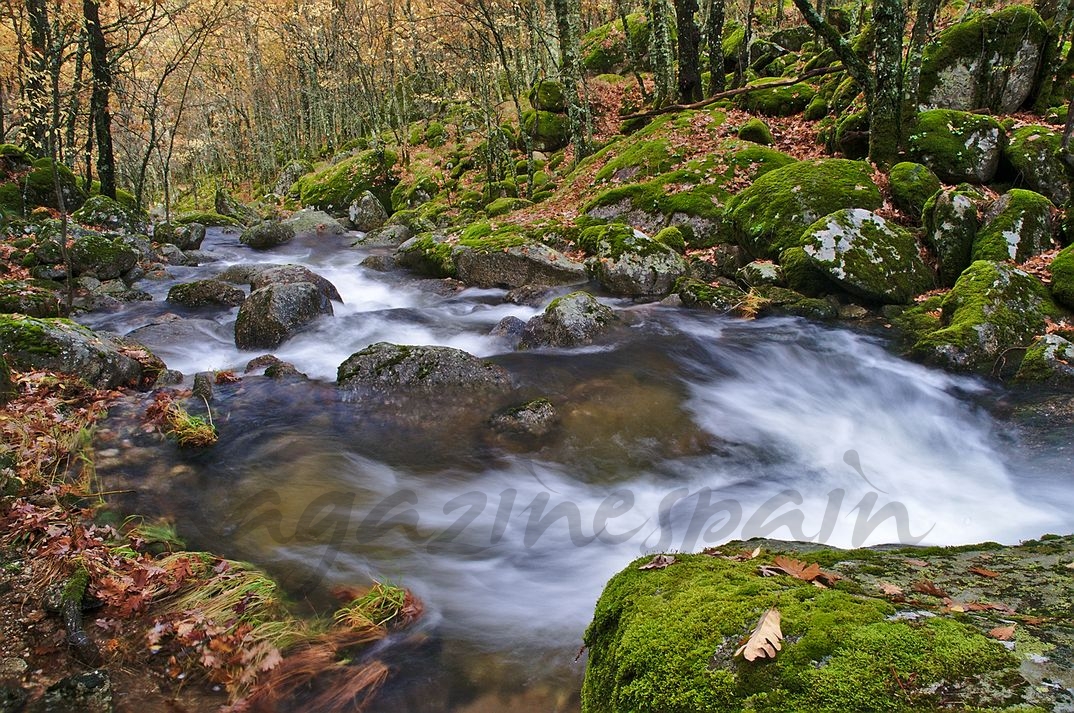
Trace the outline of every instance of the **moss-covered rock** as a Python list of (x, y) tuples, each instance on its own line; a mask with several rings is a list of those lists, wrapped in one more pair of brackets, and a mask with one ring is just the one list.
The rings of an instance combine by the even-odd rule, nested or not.
[(17, 313), (33, 317), (60, 317), (64, 312), (64, 308), (56, 289), (57, 285), (51, 282), (31, 280), (0, 280), (0, 313)]
[(447, 234), (438, 231), (418, 234), (399, 245), (395, 255), (398, 265), (432, 277), (454, 277), (456, 273), (456, 266), (452, 255), (453, 247)]
[(1061, 312), (1052, 300), (1047, 289), (1038, 279), (1009, 264), (977, 260), (969, 266), (942, 301), (939, 328), (921, 336), (912, 349), (918, 357), (953, 368), (991, 372), (1000, 358), (1009, 350), (1027, 346), (1035, 336), (1044, 332), (1046, 318), (1059, 316)]
[(604, 288), (615, 294), (638, 297), (661, 297), (669, 293), (677, 280), (688, 272), (686, 261), (676, 249), (656, 240), (628, 226), (617, 224), (589, 227), (581, 233), (579, 244), (595, 256), (587, 262), (587, 267)]
[[(988, 543), (974, 548), (839, 551), (802, 543), (757, 542), (731, 543), (709, 554), (676, 555), (666, 568), (642, 569), (652, 555), (634, 561), (607, 583), (584, 639), (589, 653), (582, 695), (582, 713), (678, 713), (750, 711), (822, 711), (827, 713), (936, 711), (950, 707), (950, 691), (958, 691), (957, 709), (986, 711), (1044, 711), (1066, 695), (1063, 689), (1040, 684), (1061, 670), (1071, 655), (1064, 565), (1074, 554), (1073, 538), (1065, 537), (1008, 548)], [(1013, 641), (1007, 645), (988, 636), (989, 631), (1010, 622), (1010, 614), (995, 610), (969, 615), (941, 609), (936, 600), (912, 591), (922, 575), (909, 561), (926, 560), (928, 580), (966, 609), (969, 602), (1002, 602), (1038, 623), (1019, 621)], [(782, 644), (774, 659), (745, 660), (734, 652), (756, 627), (760, 617), (773, 608), (779, 612)], [(814, 564), (841, 577), (830, 589), (788, 575), (762, 576), (757, 567), (771, 564), (777, 554)], [(997, 572), (997, 578), (967, 580), (967, 570), (983, 567)], [(736, 562), (732, 557), (760, 545), (758, 559)], [(898, 601), (882, 596), (882, 584), (908, 593)], [(1031, 661), (1041, 661), (1047, 672), (1035, 668)]]
[(276, 180), (273, 185), (273, 192), (276, 196), (283, 197), (287, 196), (298, 179), (314, 170), (312, 163), (304, 160), (296, 160), (288, 163), (281, 169)]
[(784, 286), (786, 282), (782, 268), (774, 262), (765, 260), (755, 260), (742, 267), (737, 274), (739, 280), (750, 287), (775, 286)]
[(503, 368), (460, 350), (447, 347), (423, 346), (408, 346), (379, 342), (351, 355), (337, 370), (337, 386), (353, 391), (386, 393), (413, 392), (441, 396), (446, 390), (452, 396), (476, 392), (496, 394), (510, 392), (512, 385), (510, 375)]
[(882, 205), (882, 198), (871, 178), (871, 169), (867, 163), (839, 159), (801, 161), (766, 173), (728, 202), (727, 216), (735, 238), (746, 250), (756, 257), (774, 259), (786, 248), (801, 246), (803, 230), (821, 217), (845, 208), (859, 208), (874, 210)]
[(568, 118), (565, 114), (539, 110), (531, 110), (523, 113), (522, 120), (523, 130), (532, 138), (535, 149), (547, 152), (553, 152), (563, 148), (570, 142)]
[(265, 221), (247, 229), (240, 236), (240, 243), (257, 250), (271, 249), (290, 242), (295, 236), (295, 230), (289, 225), (274, 221)]
[(1047, 198), (1035, 192), (1022, 189), (1013, 189), (995, 201), (986, 213), (984, 222), (979, 231), (973, 245), (972, 256), (974, 260), (1011, 260), (1022, 262), (1051, 248), (1053, 240), (1052, 204)]
[(1025, 5), (1014, 5), (995, 12), (980, 12), (945, 30), (925, 48), (921, 70), (920, 89), (921, 103), (924, 108), (945, 108), (966, 111), (986, 108), (998, 113), (1009, 113), (1017, 110), (1030, 96), (1048, 29), (1035, 10)]
[(832, 284), (823, 273), (815, 267), (813, 261), (802, 247), (793, 247), (780, 252), (779, 263), (788, 287), (807, 296), (813, 297), (826, 294), (832, 291)]
[(537, 82), (531, 89), (528, 95), (529, 101), (536, 110), (558, 113), (566, 112), (566, 100), (562, 83), (554, 80), (545, 79)]
[(432, 200), (440, 190), (440, 186), (437, 180), (432, 175), (424, 174), (399, 183), (391, 191), (391, 206), (393, 211), (412, 209), (418, 208)]
[[(810, 85), (804, 82), (786, 86), (777, 86), (765, 89), (759, 89), (738, 96), (735, 101), (737, 105), (748, 111), (771, 117), (782, 117), (802, 113), (816, 95), (816, 90)], [(750, 87), (762, 87), (785, 80), (779, 77), (757, 79), (750, 83)]]
[(681, 254), (685, 253), (686, 249), (686, 241), (682, 230), (677, 226), (670, 226), (659, 231), (656, 235), (652, 236), (655, 241), (667, 246), (672, 249)]
[(711, 309), (723, 314), (739, 313), (748, 300), (748, 294), (735, 285), (727, 284), (723, 281), (711, 283), (693, 278), (685, 277), (677, 282), (674, 288), (675, 292), (686, 307)]
[(323, 211), (308, 208), (296, 212), (284, 220), (280, 222), (285, 228), (291, 230), (293, 235), (335, 236), (344, 234), (346, 230), (340, 221)]
[(1018, 183), (1046, 196), (1059, 207), (1071, 199), (1071, 176), (1062, 159), (1061, 133), (1044, 126), (1024, 126), (1013, 131), (1009, 143), (1003, 153), (1003, 157), (1013, 170)]
[(978, 211), (976, 202), (984, 197), (976, 191), (953, 188), (938, 192), (926, 202), (923, 210), (924, 240), (934, 251), (937, 256), (939, 281), (942, 286), (952, 286), (964, 270), (972, 262), (971, 256), (978, 229)]
[(1006, 134), (997, 120), (990, 116), (951, 110), (937, 109), (920, 113), (908, 140), (909, 153), (915, 160), (928, 166), (942, 180), (949, 183), (968, 181), (972, 183), (986, 183), (995, 178)]
[(176, 285), (170, 288), (166, 300), (169, 302), (192, 308), (198, 308), (211, 306), (218, 307), (231, 307), (241, 305), (245, 298), (245, 293), (242, 289), (222, 281), (213, 279), (207, 279)]
[(450, 248), (450, 262), (454, 265), (456, 277), (467, 284), (486, 288), (497, 287), (512, 289), (529, 285), (543, 287), (579, 284), (587, 281), (585, 266), (539, 241), (518, 226), (504, 225), (494, 229), (489, 223), (476, 223), (465, 230), (454, 247)]
[(1059, 303), (1074, 310), (1074, 245), (1065, 248), (1054, 258), (1050, 266), (1052, 279), (1051, 290), (1054, 297)]
[(1067, 386), (1074, 384), (1074, 343), (1056, 334), (1047, 334), (1037, 339), (1027, 350), (1015, 378), (1019, 381), (1048, 383), (1049, 384)]
[(120, 277), (136, 265), (139, 257), (138, 251), (125, 242), (107, 235), (91, 232), (87, 232), (75, 239), (70, 249), (71, 264), (75, 275), (91, 274), (101, 280), (107, 280)]
[(844, 209), (824, 217), (808, 228), (803, 235), (803, 249), (815, 268), (847, 291), (871, 301), (900, 304), (907, 303), (916, 295), (926, 291), (934, 285), (932, 275), (919, 256), (916, 243), (908, 231), (865, 209)]
[(578, 291), (552, 300), (542, 314), (535, 316), (525, 324), (518, 349), (527, 349), (545, 347), (571, 347), (589, 344), (612, 329), (619, 319), (611, 309), (586, 292)]
[(924, 165), (911, 162), (900, 162), (892, 167), (889, 174), (890, 188), (893, 200), (896, 206), (906, 211), (915, 218), (922, 215), (926, 202), (941, 189), (941, 184), (934, 172)]
[(779, 286), (768, 285), (751, 288), (752, 304), (751, 309), (755, 311), (755, 316), (763, 317), (770, 316), (793, 316), (822, 321), (833, 320), (840, 316), (839, 303), (834, 297), (824, 298), (808, 297), (796, 291)]
[(591, 73), (598, 74), (614, 72), (621, 73), (625, 70), (634, 69), (642, 70), (648, 68), (648, 55), (650, 32), (647, 17), (642, 13), (634, 13), (627, 16), (627, 29), (629, 33), (631, 56), (627, 53), (627, 37), (623, 30), (623, 24), (620, 19), (595, 28), (581, 38), (581, 53), (583, 66)]
[(182, 213), (174, 218), (173, 222), (180, 225), (186, 225), (197, 223), (207, 227), (242, 227), (241, 223), (235, 219), (209, 211), (193, 211)]
[(522, 198), (512, 198), (506, 197), (496, 199), (487, 205), (485, 210), (489, 217), (496, 217), (533, 205), (532, 201)]
[(156, 224), (153, 231), (154, 242), (173, 244), (181, 250), (195, 250), (199, 249), (206, 235), (206, 226), (199, 223), (189, 223), (185, 225), (169, 222)]
[(216, 212), (221, 215), (233, 218), (243, 225), (250, 226), (254, 225), (261, 221), (261, 217), (258, 211), (240, 202), (222, 187), (218, 187), (215, 194), (214, 205)]
[(352, 202), (366, 191), (373, 193), (384, 205), (391, 205), (391, 193), (398, 180), (394, 170), (399, 157), (389, 149), (378, 148), (367, 150), (315, 173), (305, 175), (296, 181), (290, 192), (297, 193), (303, 205), (331, 212), (345, 213)]
[(330, 301), (316, 286), (307, 282), (288, 284), (273, 284), (253, 291), (240, 307), (235, 326), (235, 344), (241, 349), (274, 349), (320, 315), (331, 315), (333, 311)]
[(865, 159), (869, 153), (869, 119), (867, 111), (860, 111), (848, 113), (837, 121), (834, 134), (829, 145), (847, 158), (854, 159)]
[(759, 118), (755, 117), (750, 119), (739, 128), (737, 134), (740, 139), (762, 145), (769, 146), (774, 143), (774, 138), (770, 129), (766, 123)]
[(123, 206), (116, 201), (103, 195), (93, 195), (86, 199), (82, 206), (71, 215), (74, 220), (85, 225), (101, 227), (107, 230), (119, 231), (138, 234), (144, 234), (148, 232), (148, 216), (142, 211), (131, 210)]

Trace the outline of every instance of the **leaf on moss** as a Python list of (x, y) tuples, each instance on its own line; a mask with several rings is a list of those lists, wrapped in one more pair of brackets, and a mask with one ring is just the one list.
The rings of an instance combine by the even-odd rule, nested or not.
[(991, 578), (995, 578), (1000, 576), (998, 572), (993, 571), (983, 567), (975, 566), (968, 569), (969, 572), (984, 577)]
[(779, 610), (772, 607), (761, 616), (748, 640), (736, 650), (734, 656), (741, 656), (747, 661), (753, 661), (759, 659), (774, 659), (781, 646), (783, 635), (781, 631), (781, 616)]
[(639, 570), (647, 570), (664, 569), (673, 564), (677, 561), (675, 557), (671, 555), (662, 555), (655, 555), (649, 562), (638, 567)]
[(994, 638), (1001, 641), (1008, 641), (1013, 638), (1016, 627), (1013, 623), (1012, 625), (1001, 627), (997, 627), (990, 630), (989, 635)]
[(903, 597), (904, 593), (903, 589), (896, 585), (884, 582), (878, 583), (881, 591), (886, 597), (899, 598)]
[(949, 597), (945, 591), (929, 580), (925, 579), (917, 582), (912, 586), (913, 591), (942, 599)]

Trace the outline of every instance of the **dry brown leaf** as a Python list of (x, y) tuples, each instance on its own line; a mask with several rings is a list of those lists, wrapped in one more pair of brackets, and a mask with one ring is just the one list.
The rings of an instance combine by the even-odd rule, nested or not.
[(946, 592), (929, 580), (920, 580), (912, 586), (913, 591), (939, 598), (947, 598), (948, 596)]
[(994, 638), (1001, 641), (1007, 641), (1013, 638), (1016, 626), (1013, 623), (1012, 625), (1001, 627), (996, 627), (989, 632), (989, 635)]
[(757, 547), (751, 553), (744, 550), (732, 555), (722, 553), (716, 548), (711, 548), (704, 551), (703, 554), (714, 557), (718, 557), (730, 561), (742, 562), (755, 559), (761, 554), (761, 548)]
[(783, 569), (769, 565), (762, 565), (758, 567), (758, 575), (765, 577), (778, 576), (787, 574)]
[(993, 571), (986, 568), (982, 567), (975, 566), (968, 569), (969, 572), (984, 577), (991, 578), (995, 578), (1001, 575), (997, 572)]
[(772, 607), (761, 616), (748, 640), (736, 650), (734, 656), (742, 655), (745, 660), (752, 661), (759, 659), (774, 659), (781, 646), (783, 635), (781, 631), (781, 616), (779, 610)]
[(884, 595), (891, 597), (902, 597), (904, 593), (903, 589), (896, 585), (884, 582), (880, 582), (878, 586)]
[(818, 578), (821, 573), (820, 565), (815, 563), (810, 564), (794, 559), (783, 556), (778, 556), (774, 558), (774, 565), (791, 576), (804, 581), (811, 582)]
[(1066, 568), (1074, 570), (1074, 562), (1072, 562), (1065, 565)]
[(908, 564), (915, 567), (925, 567), (929, 566), (929, 563), (923, 560), (910, 558), (908, 558), (904, 561)]
[(654, 556), (650, 561), (645, 564), (638, 567), (639, 570), (647, 570), (664, 569), (673, 564), (677, 561), (675, 556), (663, 554)]

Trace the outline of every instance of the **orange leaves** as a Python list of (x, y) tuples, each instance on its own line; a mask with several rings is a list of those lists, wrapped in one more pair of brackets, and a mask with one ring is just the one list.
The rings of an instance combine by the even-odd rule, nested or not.
[(983, 567), (975, 566), (968, 569), (969, 572), (983, 577), (990, 578), (995, 578), (1001, 576), (996, 572)]
[(988, 635), (1000, 641), (1010, 641), (1014, 636), (1016, 625), (1012, 624), (1008, 626), (998, 627), (991, 629)]
[(780, 574), (785, 574), (804, 581), (811, 582), (820, 587), (830, 586), (843, 577), (838, 574), (821, 570), (819, 564), (810, 564), (794, 559), (783, 556), (777, 556), (773, 561), (773, 565), (762, 565), (759, 569), (759, 573), (763, 576), (772, 576)]

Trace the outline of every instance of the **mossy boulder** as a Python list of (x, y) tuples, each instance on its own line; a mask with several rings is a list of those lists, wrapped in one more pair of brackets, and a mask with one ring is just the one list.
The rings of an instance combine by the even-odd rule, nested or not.
[(1031, 94), (1047, 33), (1047, 27), (1035, 10), (1025, 5), (1015, 5), (993, 12), (980, 12), (946, 29), (925, 47), (921, 68), (920, 95), (922, 108), (942, 108), (969, 111), (985, 108), (997, 113), (1010, 113), (1022, 106)]
[(0, 315), (0, 354), (4, 354), (11, 367), (21, 370), (43, 369), (77, 375), (90, 384), (99, 388), (136, 387), (145, 386), (142, 363), (128, 355), (131, 349), (130, 345), (110, 336), (98, 333), (64, 319), (41, 319), (20, 315)]
[(1047, 318), (1060, 316), (1061, 312), (1052, 300), (1046, 287), (1035, 277), (1007, 263), (976, 261), (965, 270), (940, 305), (941, 314), (934, 328), (919, 336), (912, 350), (920, 358), (955, 369), (991, 372), (997, 365), (998, 360), (1010, 350), (1027, 346), (1036, 335), (1044, 333)]
[(543, 313), (532, 318), (525, 325), (518, 349), (528, 349), (546, 347), (572, 347), (586, 345), (609, 332), (619, 321), (613, 310), (600, 302), (587, 292), (578, 291), (555, 299), (545, 308)]
[(269, 265), (252, 272), (249, 277), (250, 288), (255, 291), (271, 285), (277, 285), (307, 283), (313, 285), (324, 298), (331, 301), (342, 302), (342, 298), (335, 285), (325, 278), (302, 265)]
[(431, 201), (441, 189), (437, 179), (430, 175), (421, 175), (409, 180), (401, 182), (392, 189), (391, 196), (391, 205), (393, 212), (397, 211), (417, 208)]
[(1050, 266), (1052, 279), (1051, 290), (1054, 297), (1059, 303), (1074, 310), (1074, 245), (1065, 248), (1054, 258)]
[(894, 204), (916, 218), (921, 216), (926, 203), (941, 187), (941, 183), (935, 173), (922, 164), (910, 162), (900, 162), (892, 167), (889, 174), (890, 188)]
[(1054, 207), (1047, 198), (1035, 192), (1022, 189), (1012, 189), (994, 202), (986, 212), (984, 221), (973, 244), (972, 256), (974, 260), (1012, 260), (1016, 262), (1023, 262), (1051, 248), (1053, 243), (1053, 227), (1052, 214)]
[[(675, 554), (665, 568), (644, 569), (652, 553), (631, 563), (606, 584), (584, 638), (588, 653), (581, 705), (583, 713), (678, 713), (754, 711), (822, 711), (827, 713), (936, 711), (950, 707), (950, 691), (958, 691), (958, 709), (985, 711), (1047, 711), (1066, 695), (1062, 687), (1040, 685), (1069, 663), (1072, 642), (1065, 630), (1070, 620), (1064, 564), (1074, 556), (1072, 538), (1063, 537), (1006, 548), (991, 544), (963, 548), (832, 550), (815, 544), (760, 541), (732, 543), (703, 554)], [(771, 608), (779, 612), (782, 645), (774, 658), (748, 661), (734, 653)], [(762, 576), (758, 567), (771, 567), (777, 555), (805, 562), (842, 577), (830, 588), (787, 575)], [(1000, 602), (1038, 623), (1019, 622), (1012, 642), (999, 642), (988, 632), (1011, 622), (1010, 614), (995, 610), (963, 614), (972, 602)], [(942, 609), (937, 600), (913, 591), (923, 576), (915, 561), (927, 561), (927, 580), (961, 606)], [(997, 578), (966, 579), (973, 567), (997, 571)], [(907, 593), (897, 600), (883, 596), (883, 584)], [(759, 546), (757, 560), (741, 556)]]
[(74, 240), (70, 249), (71, 264), (75, 275), (91, 274), (101, 280), (107, 280), (117, 278), (131, 270), (137, 263), (140, 255), (136, 249), (122, 240), (105, 234), (87, 232)]
[(846, 158), (857, 159), (863, 159), (867, 157), (869, 152), (869, 120), (868, 113), (864, 111), (859, 111), (847, 114), (838, 120), (835, 126), (834, 136), (829, 140), (829, 145), (833, 147)]
[(630, 52), (627, 52), (628, 44), (621, 20), (615, 20), (592, 30), (581, 38), (581, 49), (582, 63), (587, 71), (594, 74), (617, 73), (632, 69), (645, 70), (648, 66), (648, 51), (650, 44), (650, 32), (647, 16), (643, 13), (633, 13), (626, 17)]
[(670, 293), (676, 281), (687, 273), (687, 263), (678, 250), (628, 226), (617, 224), (589, 227), (581, 233), (579, 244), (595, 256), (587, 262), (587, 267), (603, 287), (614, 294), (636, 297), (661, 297)]
[(1044, 126), (1026, 126), (1013, 130), (1009, 143), (1003, 153), (1003, 157), (1010, 166), (1018, 183), (1048, 197), (1055, 205), (1060, 206), (1071, 199), (1071, 174), (1063, 160), (1063, 151), (1061, 145), (1061, 133)]
[(977, 202), (984, 198), (981, 194), (971, 189), (952, 188), (940, 191), (927, 201), (923, 209), (924, 239), (937, 255), (939, 283), (943, 286), (952, 286), (965, 268), (969, 266), (979, 224)]
[(57, 284), (50, 281), (24, 280), (0, 280), (0, 313), (17, 313), (33, 317), (59, 317), (65, 312), (57, 290)]
[(949, 183), (958, 183), (964, 181), (981, 184), (989, 182), (996, 176), (1006, 135), (1004, 129), (994, 117), (952, 110), (936, 109), (922, 112), (908, 139), (909, 153), (914, 160), (927, 166), (942, 180)]
[(815, 268), (850, 293), (875, 302), (902, 304), (933, 287), (933, 276), (918, 255), (917, 246), (910, 232), (865, 209), (845, 209), (828, 215), (816, 222), (804, 232), (802, 247)]
[(176, 285), (170, 288), (166, 300), (171, 303), (193, 308), (210, 307), (232, 307), (241, 305), (245, 298), (245, 293), (242, 289), (222, 281), (213, 279), (207, 279)]
[(755, 117), (750, 119), (739, 128), (737, 134), (740, 139), (765, 146), (769, 146), (774, 143), (774, 138), (770, 129), (766, 123), (760, 118)]
[(93, 195), (86, 199), (82, 206), (72, 214), (72, 218), (83, 225), (94, 226), (113, 231), (119, 231), (138, 234), (144, 234), (148, 232), (148, 216), (142, 211), (133, 210), (125, 207), (115, 200), (102, 195)]
[(832, 284), (823, 273), (816, 268), (811, 258), (802, 247), (793, 247), (782, 251), (779, 257), (779, 264), (788, 287), (807, 296), (813, 297), (823, 295), (832, 291)]
[(233, 218), (243, 225), (251, 226), (261, 222), (261, 215), (254, 209), (245, 205), (236, 199), (223, 188), (218, 187), (215, 194), (214, 206), (217, 213), (224, 216)]
[(241, 349), (274, 349), (319, 316), (333, 314), (331, 303), (317, 287), (307, 282), (289, 284), (274, 284), (253, 291), (240, 307), (235, 326), (235, 344)]
[(735, 101), (738, 106), (747, 111), (771, 117), (783, 117), (802, 113), (816, 95), (816, 91), (811, 85), (804, 83), (764, 88), (771, 84), (787, 81), (781, 77), (772, 77), (755, 80), (747, 86), (759, 88), (738, 96)]
[(295, 236), (295, 231), (291, 226), (277, 221), (265, 221), (244, 230), (240, 237), (240, 242), (245, 245), (256, 250), (262, 250), (271, 249), (290, 242)]
[(1074, 384), (1074, 343), (1056, 334), (1047, 334), (1037, 339), (1027, 350), (1015, 378), (1019, 381), (1046, 383), (1059, 386), (1068, 386)]
[(391, 205), (391, 193), (398, 180), (395, 171), (398, 158), (394, 151), (382, 148), (367, 150), (315, 173), (303, 175), (291, 188), (291, 194), (296, 194), (303, 205), (341, 215), (345, 214), (351, 204), (365, 192), (369, 191), (385, 205)]
[(187, 225), (195, 223), (208, 227), (243, 227), (241, 223), (233, 218), (210, 211), (192, 211), (180, 214), (173, 219), (173, 222), (179, 225)]
[(840, 159), (827, 159), (812, 161), (801, 161), (766, 173), (728, 202), (726, 215), (734, 237), (754, 257), (774, 259), (786, 248), (801, 246), (803, 230), (821, 217), (846, 208), (877, 209), (884, 202), (871, 177), (872, 169), (867, 163)]
[(308, 161), (300, 160), (296, 160), (288, 163), (281, 169), (276, 180), (273, 185), (273, 192), (276, 196), (283, 197), (287, 196), (296, 182), (304, 175), (313, 171), (313, 165)]
[(13, 182), (17, 187), (18, 195), (22, 202), (21, 213), (29, 215), (33, 208), (40, 206), (56, 210), (60, 208), (56, 190), (56, 180), (63, 198), (64, 208), (68, 211), (75, 211), (80, 208), (86, 199), (86, 194), (80, 187), (74, 174), (63, 164), (54, 165), (50, 158), (41, 158), (33, 161), (27, 172), (18, 175)]
[(565, 147), (570, 141), (568, 119), (565, 114), (539, 110), (531, 110), (523, 113), (522, 120), (522, 129), (532, 138), (535, 149), (546, 152), (554, 152)]
[(742, 267), (737, 273), (737, 277), (741, 282), (750, 287), (773, 286), (784, 286), (786, 282), (782, 268), (774, 262), (766, 260), (755, 260)]
[(439, 397), (481, 394), (505, 394), (513, 388), (509, 373), (501, 367), (454, 348), (430, 346), (408, 346), (379, 342), (353, 354), (338, 367), (336, 384), (341, 388), (360, 393), (387, 393), (410, 392)]
[(294, 235), (305, 235), (332, 236), (343, 235), (346, 231), (337, 219), (323, 211), (312, 209), (304, 209), (294, 213), (289, 217), (281, 221), (281, 225), (292, 230)]
[(712, 283), (689, 277), (684, 277), (677, 282), (674, 289), (684, 306), (695, 308), (701, 308), (713, 310), (723, 314), (729, 314), (740, 313), (748, 300), (748, 294), (736, 285), (723, 281)]
[(519, 209), (533, 205), (533, 202), (524, 198), (515, 198), (506, 197), (496, 199), (487, 205), (485, 211), (490, 218), (505, 215)]
[(199, 250), (206, 235), (206, 226), (199, 223), (190, 223), (183, 225), (170, 222), (156, 224), (153, 231), (154, 242), (173, 244), (181, 250)]
[(558, 113), (567, 112), (566, 99), (562, 83), (554, 80), (545, 79), (537, 82), (531, 89), (528, 95), (529, 100), (534, 109)]
[(436, 231), (418, 234), (399, 245), (395, 254), (398, 265), (432, 277), (453, 277), (457, 274), (453, 254), (453, 247), (448, 234)]
[(488, 223), (478, 223), (467, 228), (451, 251), (451, 260), (456, 269), (456, 276), (466, 284), (486, 288), (497, 287), (511, 289), (527, 286), (546, 287), (579, 284), (588, 281), (585, 266), (543, 243), (536, 241), (518, 226), (506, 225), (495, 229)]
[(383, 227), (388, 220), (389, 214), (379, 200), (370, 191), (365, 191), (349, 206), (347, 218), (351, 227), (355, 230), (366, 233)]

